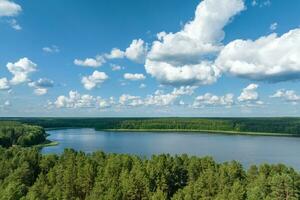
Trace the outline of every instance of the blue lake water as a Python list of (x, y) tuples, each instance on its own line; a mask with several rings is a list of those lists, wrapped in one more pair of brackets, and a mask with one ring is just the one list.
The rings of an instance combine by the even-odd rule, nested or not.
[(65, 148), (71, 148), (89, 153), (99, 150), (110, 153), (127, 153), (149, 157), (153, 154), (157, 154), (168, 153), (173, 155), (178, 154), (184, 154), (202, 156), (212, 156), (216, 161), (221, 162), (233, 160), (239, 160), (246, 168), (253, 164), (268, 163), (282, 163), (300, 170), (300, 138), (290, 137), (254, 136), (238, 135), (234, 135), (195, 133), (159, 133), (147, 132), (143, 133), (129, 132), (112, 132), (96, 131), (93, 129), (85, 129), (67, 129), (46, 131), (51, 135), (47, 138), (60, 143), (56, 146), (46, 147), (42, 149), (42, 153), (46, 154), (53, 153), (62, 153)]

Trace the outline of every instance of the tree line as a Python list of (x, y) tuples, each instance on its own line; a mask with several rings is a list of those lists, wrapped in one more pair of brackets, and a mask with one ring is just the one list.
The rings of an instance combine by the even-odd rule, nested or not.
[(297, 135), (300, 134), (300, 118), (15, 118), (9, 120), (13, 120), (43, 126), (44, 128), (63, 127), (84, 127), (95, 128), (99, 130), (112, 129), (128, 129), (145, 130), (149, 129), (156, 130), (178, 130), (187, 131), (191, 130), (195, 131), (200, 130), (224, 131), (245, 132), (281, 133)]
[(211, 157), (199, 157), (183, 155), (179, 156), (161, 155), (155, 155), (148, 159), (132, 155), (108, 154), (100, 151), (88, 154), (67, 149), (60, 155), (41, 155), (38, 149), (34, 148), (12, 147), (8, 149), (0, 148), (0, 200), (13, 200), (17, 199), (30, 200), (62, 199), (69, 200), (160, 200), (196, 200), (200, 199), (211, 200), (215, 199), (224, 200), (256, 200), (260, 199), (295, 200), (300, 199), (300, 174), (293, 169), (281, 164), (273, 165), (264, 164), (259, 166), (252, 166), (246, 171), (239, 162), (216, 163)]

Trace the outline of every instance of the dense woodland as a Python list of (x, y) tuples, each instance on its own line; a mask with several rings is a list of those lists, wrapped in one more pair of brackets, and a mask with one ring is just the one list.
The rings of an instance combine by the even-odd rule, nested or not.
[(300, 135), (300, 118), (11, 118), (9, 119), (42, 126), (46, 128), (61, 127), (86, 127), (95, 128), (99, 130), (110, 129), (117, 129), (156, 130), (178, 130), (187, 131), (191, 130), (195, 131), (200, 130), (224, 131), (245, 132), (281, 133), (296, 135)]
[(39, 126), (36, 126), (24, 124), (17, 122), (4, 121), (0, 121), (0, 146), (7, 147), (9, 147), (15, 145), (19, 145), (24, 147), (33, 145), (40, 144), (46, 141), (46, 136), (47, 136), (43, 128)]
[(282, 164), (274, 165), (265, 164), (258, 166), (253, 166), (246, 170), (241, 164), (235, 161), (224, 163), (216, 163), (211, 157), (199, 157), (183, 155), (178, 156), (162, 155), (154, 155), (149, 159), (127, 154), (107, 154), (101, 151), (87, 154), (69, 149), (66, 149), (62, 155), (42, 155), (38, 148), (30, 146), (43, 142), (46, 136), (42, 127), (23, 124), (16, 122), (0, 122), (1, 133), (0, 158), (0, 200), (44, 200), (48, 199), (57, 200), (63, 199), (68, 200), (156, 200), (170, 199), (177, 200), (196, 200), (200, 199), (207, 200), (257, 200), (261, 199), (272, 200), (300, 200), (300, 173)]
[(197, 157), (160, 155), (154, 156), (150, 159), (144, 159), (136, 156), (111, 154), (106, 154), (102, 152), (96, 152), (92, 154), (86, 154), (67, 149), (62, 155), (41, 155), (36, 148), (12, 147), (8, 149), (0, 148), (0, 200), (31, 199), (39, 200), (54, 199), (79, 200), (83, 199), (92, 200), (143, 200), (151, 199), (155, 200), (170, 199), (182, 200), (203, 199), (237, 200), (242, 199), (260, 200), (258, 199), (295, 200), (300, 199), (300, 177), (299, 173), (283, 165), (269, 165), (253, 166), (247, 171), (237, 162), (218, 164), (208, 157), (202, 158)]

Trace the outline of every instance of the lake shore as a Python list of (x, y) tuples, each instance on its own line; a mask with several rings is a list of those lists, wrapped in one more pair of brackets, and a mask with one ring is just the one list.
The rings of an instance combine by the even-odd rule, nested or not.
[(52, 141), (49, 140), (45, 141), (45, 142), (41, 144), (35, 145), (32, 147), (40, 148), (52, 146), (56, 146), (59, 145), (59, 142), (55, 141)]
[(191, 130), (185, 129), (96, 129), (94, 130), (102, 131), (106, 131), (113, 132), (111, 131), (122, 132), (176, 132), (181, 133), (179, 132), (190, 133), (200, 133), (198, 134), (205, 133), (220, 134), (239, 135), (243, 135), (262, 136), (269, 136), (288, 137), (300, 137), (300, 135), (295, 134), (277, 133), (256, 132), (246, 132), (232, 131), (212, 130), (197, 130), (189, 129)]

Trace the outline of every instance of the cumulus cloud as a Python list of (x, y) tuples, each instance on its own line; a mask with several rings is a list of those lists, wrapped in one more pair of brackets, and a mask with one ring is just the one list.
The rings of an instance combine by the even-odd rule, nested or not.
[(13, 17), (18, 15), (22, 10), (21, 6), (17, 4), (12, 1), (8, 0), (0, 0), (0, 17)]
[(296, 103), (300, 102), (300, 95), (297, 95), (295, 91), (293, 90), (289, 90), (281, 89), (274, 92), (276, 93), (270, 96), (272, 98), (279, 98), (284, 100), (288, 102)]
[(47, 88), (35, 88), (34, 90), (34, 94), (38, 96), (41, 96), (47, 94), (48, 90)]
[(16, 17), (22, 10), (21, 6), (12, 1), (8, 0), (0, 0), (0, 18), (3, 17), (9, 18), (5, 21), (14, 29), (17, 30), (21, 30), (22, 28), (18, 23), (16, 19), (15, 19), (11, 17)]
[(33, 87), (34, 89), (34, 93), (39, 96), (44, 95), (48, 92), (48, 89), (53, 87), (54, 86), (54, 82), (52, 80), (44, 78), (41, 78), (36, 81), (28, 83), (29, 87)]
[(123, 58), (125, 54), (124, 52), (117, 48), (113, 48), (110, 53), (111, 54), (105, 54), (105, 57), (108, 59), (114, 59)]
[(133, 40), (129, 47), (126, 49), (125, 54), (127, 58), (138, 63), (143, 63), (145, 59), (147, 52), (147, 47), (142, 39), (138, 39)]
[(141, 39), (134, 39), (129, 46), (125, 51), (123, 51), (117, 48), (113, 48), (109, 54), (104, 54), (107, 59), (114, 59), (123, 58), (125, 57), (130, 60), (139, 63), (144, 63), (147, 52), (147, 44)]
[(102, 57), (104, 56), (97, 56), (94, 58), (87, 58), (83, 60), (79, 59), (75, 59), (74, 62), (75, 65), (87, 67), (98, 67), (102, 65), (106, 62), (104, 58)]
[(6, 64), (8, 70), (13, 74), (13, 78), (10, 81), (11, 84), (15, 85), (29, 81), (29, 75), (36, 71), (37, 65), (26, 57), (25, 57), (23, 58), (22, 58), (18, 61), (14, 63), (13, 63), (10, 62)]
[(167, 106), (175, 104), (178, 105), (185, 105), (180, 97), (187, 95), (192, 95), (197, 87), (193, 86), (183, 86), (178, 88), (174, 88), (172, 92), (166, 93), (161, 90), (157, 90), (154, 94), (148, 95), (145, 97), (138, 96), (127, 94), (122, 94), (116, 102), (112, 96), (108, 100), (98, 96), (95, 97), (87, 94), (82, 95), (76, 91), (70, 91), (67, 96), (62, 95), (57, 97), (54, 102), (49, 102), (48, 107), (65, 108), (108, 108), (113, 106), (122, 107), (127, 107), (150, 106)]
[(124, 77), (124, 79), (132, 81), (136, 81), (143, 80), (146, 78), (143, 74), (134, 73), (136, 74), (129, 73), (125, 73), (123, 77)]
[(237, 14), (245, 8), (243, 0), (225, 0), (221, 1), (215, 0), (205, 0), (200, 2), (195, 12), (195, 16), (193, 20), (185, 24), (183, 29), (181, 31), (174, 33), (168, 33), (162, 32), (158, 34), (158, 40), (153, 42), (150, 52), (148, 54), (145, 66), (147, 72), (160, 81), (165, 84), (185, 84), (187, 85), (192, 83), (200, 85), (201, 84), (208, 84), (217, 79), (219, 75), (219, 72), (213, 64), (207, 61), (214, 57), (221, 50), (222, 46), (220, 43), (223, 39), (225, 34), (223, 30), (224, 26), (228, 23), (233, 16)]
[(284, 34), (280, 37), (275, 33), (260, 38), (254, 41), (250, 40), (235, 40), (226, 45), (220, 54), (216, 61), (216, 65), (224, 71), (234, 75), (252, 80), (259, 80), (271, 82), (275, 82), (293, 80), (300, 78), (300, 29), (294, 29)]
[(8, 80), (5, 76), (4, 78), (0, 78), (0, 90), (9, 90), (11, 88)]
[(174, 67), (173, 65), (166, 62), (159, 62), (147, 59), (145, 64), (147, 73), (148, 73), (155, 77), (159, 81), (163, 84), (178, 85), (202, 85), (211, 84), (215, 82), (221, 75), (220, 70), (210, 62), (201, 62), (200, 64), (196, 64), (184, 65), (180, 67)]
[(96, 107), (101, 108), (99, 109), (109, 108), (113, 105), (115, 104), (114, 98), (112, 97), (111, 97), (107, 100), (100, 97), (97, 97), (96, 100)]
[(210, 93), (206, 93), (203, 95), (197, 96), (194, 100), (192, 107), (197, 108), (202, 108), (206, 106), (224, 106), (229, 107), (233, 105), (234, 103), (234, 95), (230, 93), (223, 96), (220, 96), (214, 95)]
[(52, 46), (47, 46), (42, 48), (43, 51), (49, 53), (56, 53), (60, 52), (60, 48), (59, 50), (58, 46), (54, 45), (50, 45)]
[(108, 79), (108, 77), (105, 72), (100, 72), (96, 70), (97, 71), (94, 71), (92, 75), (88, 76), (84, 76), (81, 81), (81, 82), (87, 90), (90, 90), (96, 87), (97, 86), (101, 85), (104, 81)]
[(92, 103), (93, 97), (89, 95), (81, 95), (76, 91), (70, 91), (69, 94), (69, 96), (64, 96), (62, 95), (58, 97), (54, 103), (54, 105), (58, 108), (64, 108), (62, 107), (71, 108), (76, 108), (87, 107), (91, 107), (93, 102)]
[(197, 87), (193, 86), (182, 86), (179, 88), (174, 88), (172, 92), (168, 93), (166, 93), (162, 90), (158, 90), (153, 93), (155, 94), (148, 95), (144, 98), (137, 96), (126, 94), (121, 95), (119, 99), (119, 104), (122, 106), (128, 106), (132, 107), (139, 106), (168, 106), (178, 102), (179, 105), (179, 98), (185, 95), (192, 95)]
[(79, 108), (97, 108), (101, 109), (110, 107), (114, 103), (114, 99), (112, 97), (106, 100), (99, 96), (95, 97), (91, 95), (85, 94), (81, 95), (79, 92), (75, 91), (70, 91), (68, 95), (69, 96), (63, 96), (65, 95), (58, 96), (56, 100), (52, 103), (53, 102), (50, 102), (50, 106), (54, 105), (57, 108), (70, 108), (74, 109)]
[(255, 101), (259, 99), (259, 94), (258, 96), (257, 88), (260, 87), (256, 84), (251, 84), (249, 85), (245, 88), (242, 90), (242, 92), (238, 98), (238, 101), (242, 102), (247, 101)]
[(264, 104), (264, 102), (260, 100), (259, 95), (257, 91), (259, 85), (255, 84), (250, 84), (245, 88), (243, 89), (239, 97), (238, 96), (238, 101), (239, 101), (241, 106), (246, 107), (244, 106), (248, 107), (259, 106)]
[(124, 94), (119, 97), (119, 101), (120, 105), (125, 106), (134, 106), (132, 107), (144, 105), (144, 101), (142, 100), (140, 96), (135, 96), (127, 94)]
[(193, 86), (182, 86), (178, 88), (174, 88), (172, 92), (168, 93), (165, 93), (165, 92), (161, 90), (157, 90), (153, 95), (148, 95), (145, 99), (145, 105), (160, 106), (168, 106), (173, 104), (181, 97), (185, 95), (189, 95), (188, 96), (192, 95), (197, 87)]

